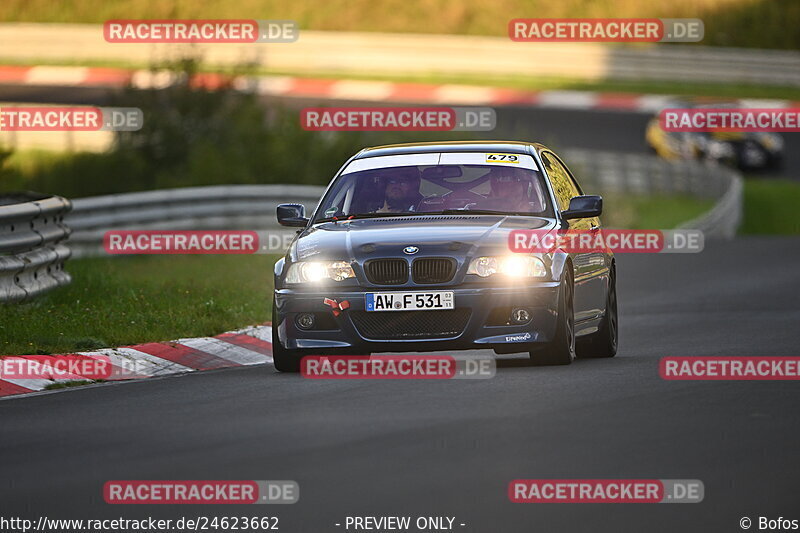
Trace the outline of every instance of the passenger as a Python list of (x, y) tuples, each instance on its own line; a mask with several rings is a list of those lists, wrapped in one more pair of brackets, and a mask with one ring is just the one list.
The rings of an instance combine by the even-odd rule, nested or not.
[(530, 181), (524, 170), (510, 167), (495, 167), (490, 170), (490, 180), (491, 190), (488, 201), (484, 203), (483, 208), (500, 210), (512, 212), (530, 212), (531, 208), (528, 193)]

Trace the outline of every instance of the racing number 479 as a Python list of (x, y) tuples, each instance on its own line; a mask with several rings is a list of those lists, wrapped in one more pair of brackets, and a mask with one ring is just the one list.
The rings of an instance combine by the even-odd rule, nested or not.
[(516, 162), (518, 158), (516, 155), (508, 154), (490, 154), (486, 157), (488, 161), (501, 161)]

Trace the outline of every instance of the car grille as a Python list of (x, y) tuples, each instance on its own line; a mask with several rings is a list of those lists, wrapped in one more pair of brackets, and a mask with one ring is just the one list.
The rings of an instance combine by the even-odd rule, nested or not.
[(470, 309), (461, 309), (430, 311), (391, 311), (379, 312), (353, 311), (350, 315), (357, 330), (365, 338), (373, 340), (426, 339), (455, 337), (463, 331), (469, 319), (471, 313)]
[(398, 285), (406, 283), (408, 278), (408, 263), (403, 259), (378, 259), (365, 262), (365, 272), (368, 279), (371, 283), (381, 285)]
[(445, 283), (451, 280), (455, 274), (456, 266), (455, 260), (448, 258), (418, 258), (412, 264), (412, 278), (415, 283), (422, 284), (428, 284)]

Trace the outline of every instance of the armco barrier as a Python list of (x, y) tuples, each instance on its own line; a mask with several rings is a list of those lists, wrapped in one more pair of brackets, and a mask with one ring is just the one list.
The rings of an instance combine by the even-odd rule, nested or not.
[(679, 226), (683, 229), (698, 229), (703, 231), (706, 237), (716, 237), (730, 239), (734, 237), (738, 228), (741, 224), (743, 213), (743, 180), (740, 176), (733, 174), (731, 179), (729, 188), (710, 211)]
[[(318, 204), (324, 187), (297, 185), (231, 185), (172, 189), (75, 199), (67, 223), (73, 231), (68, 244), (76, 256), (103, 254), (102, 243), (104, 233), (109, 230), (158, 229), (244, 229), (289, 232), (294, 230), (278, 227), (275, 216), (275, 207), (281, 203), (303, 203), (309, 212)], [(587, 193), (624, 193), (638, 195), (685, 194), (689, 196), (714, 199), (715, 205), (709, 213), (681, 227), (702, 229), (708, 237), (730, 238), (734, 236), (741, 221), (742, 178), (734, 171), (717, 165), (690, 161), (672, 162), (647, 155), (568, 149), (561, 151), (565, 161), (579, 177)]]
[(62, 243), (69, 235), (69, 230), (63, 220), (71, 205), (70, 201), (58, 196), (49, 197), (30, 193), (0, 196), (0, 301), (7, 302), (25, 300), (59, 286), (68, 284), (72, 279), (64, 269), (64, 263), (70, 256), (70, 250)]
[[(277, 229), (276, 206), (282, 203), (302, 203), (310, 210), (314, 208), (324, 192), (324, 187), (299, 185), (228, 185), (169, 189), (75, 199), (67, 223), (73, 232), (68, 243), (76, 257), (103, 254), (102, 243), (104, 233), (109, 230), (158, 229), (184, 230), (195, 229), (248, 229), (252, 230)], [(292, 231), (287, 228), (281, 231)]]

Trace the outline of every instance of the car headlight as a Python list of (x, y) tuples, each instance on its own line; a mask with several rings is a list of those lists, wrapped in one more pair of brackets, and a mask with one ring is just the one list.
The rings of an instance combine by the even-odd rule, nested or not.
[(495, 274), (499, 274), (514, 278), (531, 277), (542, 277), (546, 276), (546, 269), (542, 260), (536, 257), (519, 255), (497, 257), (489, 256), (478, 257), (472, 260), (467, 271), (468, 274), (475, 274), (481, 277), (487, 277)]
[(345, 279), (355, 277), (352, 266), (347, 261), (334, 261), (330, 262), (316, 261), (309, 261), (295, 263), (290, 266), (286, 278), (286, 283), (312, 283), (326, 280), (341, 281)]

